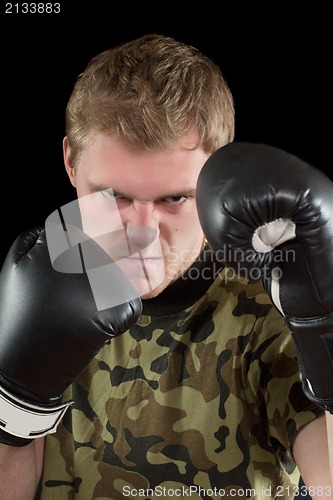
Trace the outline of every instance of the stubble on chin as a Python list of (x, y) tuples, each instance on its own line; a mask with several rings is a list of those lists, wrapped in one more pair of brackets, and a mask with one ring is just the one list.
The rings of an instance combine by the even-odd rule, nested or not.
[(183, 262), (181, 266), (179, 268), (177, 272), (170, 276), (166, 276), (162, 283), (152, 290), (151, 290), (143, 295), (141, 297), (142, 300), (145, 300), (154, 298), (161, 294), (167, 287), (173, 283), (183, 275), (192, 265), (196, 259), (195, 257), (192, 261)]
[(190, 258), (186, 260), (179, 263), (178, 269), (171, 271), (169, 266), (173, 266), (172, 263), (168, 262), (168, 258), (164, 260), (164, 267), (167, 271), (169, 267), (169, 272), (170, 273), (166, 272), (165, 276), (163, 280), (158, 286), (146, 293), (141, 296), (141, 300), (145, 300), (154, 298), (161, 294), (166, 288), (180, 278), (193, 264), (197, 259), (205, 247), (206, 243), (206, 238), (202, 237), (201, 243), (195, 252), (195, 246), (193, 247), (193, 251)]

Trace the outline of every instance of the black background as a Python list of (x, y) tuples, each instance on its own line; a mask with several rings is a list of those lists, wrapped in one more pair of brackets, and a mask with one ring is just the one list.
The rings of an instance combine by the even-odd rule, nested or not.
[(331, 142), (330, 131), (331, 91), (330, 71), (331, 61), (329, 19), (328, 12), (310, 9), (290, 13), (287, 7), (278, 9), (272, 5), (269, 10), (247, 4), (247, 8), (222, 2), (215, 10), (209, 4), (195, 8), (191, 3), (179, 18), (178, 6), (161, 6), (159, 11), (141, 5), (135, 9), (128, 4), (118, 5), (117, 9), (105, 2), (84, 3), (61, 1), (61, 14), (5, 14), (5, 1), (1, 7), (1, 97), (2, 125), (1, 196), (2, 230), (1, 257), (5, 255), (14, 237), (22, 230), (43, 222), (52, 211), (76, 197), (65, 172), (62, 156), (62, 140), (64, 133), (64, 112), (66, 103), (76, 78), (93, 55), (109, 47), (152, 31), (173, 36), (199, 48), (219, 64), (234, 95), (236, 111), (236, 140), (263, 142), (285, 149), (323, 170), (329, 175)]
[(149, 32), (160, 32), (196, 46), (219, 64), (234, 95), (236, 111), (236, 140), (243, 141), (264, 142), (284, 149), (323, 170), (332, 178), (331, 165), (331, 113), (332, 109), (331, 50), (332, 41), (329, 12), (320, 5), (290, 9), (288, 4), (268, 2), (264, 8), (260, 3), (220, 2), (214, 7), (210, 1), (200, 4), (132, 4), (101, 1), (79, 2), (62, 0), (60, 14), (39, 15), (31, 14), (5, 14), (6, 1), (1, 4), (1, 153), (1, 261), (5, 255), (12, 241), (19, 232), (44, 221), (48, 215), (63, 204), (75, 198), (75, 193), (65, 173), (62, 156), (65, 106), (75, 80), (92, 56), (105, 49)]

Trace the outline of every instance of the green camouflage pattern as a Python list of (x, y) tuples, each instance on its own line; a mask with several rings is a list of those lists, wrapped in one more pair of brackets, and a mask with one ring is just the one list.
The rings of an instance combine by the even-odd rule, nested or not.
[(74, 405), (67, 411), (55, 434), (47, 435), (41, 500), (81, 500), (178, 498), (205, 499), (223, 498), (244, 499), (292, 499), (297, 489), (299, 474), (292, 457), (291, 441), (298, 429), (323, 412), (306, 399), (302, 391), (294, 344), (281, 316), (259, 283), (250, 284), (244, 279), (229, 278), (225, 269), (198, 301), (184, 310), (164, 316), (143, 314), (138, 323), (102, 349), (64, 396), (64, 400), (74, 399)]

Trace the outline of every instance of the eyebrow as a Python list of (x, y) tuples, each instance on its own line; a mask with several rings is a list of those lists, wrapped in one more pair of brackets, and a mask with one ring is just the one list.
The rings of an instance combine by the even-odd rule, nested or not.
[(91, 190), (98, 192), (98, 191), (102, 191), (110, 189), (113, 189), (110, 186), (106, 187), (102, 185), (98, 184), (95, 183), (95, 182), (88, 180), (88, 183)]
[[(107, 187), (100, 184), (95, 183), (92, 181), (88, 181), (91, 189), (96, 192), (102, 191), (106, 191), (111, 189), (118, 195), (122, 196), (126, 198), (132, 198), (131, 196), (109, 186)], [(196, 192), (196, 189), (192, 188), (186, 188), (183, 190), (175, 192), (171, 192), (161, 196), (157, 198), (159, 199), (163, 199), (169, 197), (176, 197), (181, 196), (194, 197)]]

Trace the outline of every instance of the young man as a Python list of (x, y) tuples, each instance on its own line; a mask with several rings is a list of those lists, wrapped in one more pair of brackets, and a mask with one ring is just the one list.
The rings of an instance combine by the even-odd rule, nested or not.
[[(66, 110), (66, 136), (64, 140), (64, 164), (81, 203), (83, 230), (97, 241), (115, 261), (125, 260), (124, 273), (131, 275), (142, 299), (142, 312), (136, 298), (131, 297), (133, 315), (118, 308), (109, 321), (112, 332), (90, 348), (90, 338), (96, 335), (97, 321), (81, 324), (80, 316), (88, 316), (91, 306), (80, 280), (67, 273), (56, 273), (46, 264), (44, 232), (36, 229), (17, 246), (26, 250), (35, 287), (20, 286), (21, 305), (29, 291), (30, 306), (25, 308), (25, 319), (12, 329), (20, 332), (20, 339), (30, 336), (33, 348), (18, 356), (20, 341), (7, 342), (0, 359), (1, 382), (7, 410), (14, 393), (30, 409), (51, 407), (54, 401), (73, 402), (61, 415), (55, 432), (27, 440), (21, 430), (21, 421), (12, 437), (8, 427), (0, 436), (0, 498), (33, 499), (40, 482), (39, 499), (62, 500), (66, 498), (91, 499), (155, 498), (177, 496), (184, 498), (293, 498), (297, 491), (300, 471), (314, 499), (331, 493), (325, 411), (304, 396), (293, 339), (280, 314), (259, 282), (248, 283), (245, 278), (229, 277), (217, 255), (207, 245), (196, 207), (196, 181), (205, 162), (217, 149), (234, 141), (234, 101), (219, 68), (196, 49), (164, 36), (148, 35), (97, 55), (78, 78)], [(114, 325), (119, 310), (122, 310), (119, 330)], [(85, 362), (77, 361), (83, 351), (89, 351)], [(18, 358), (25, 365), (17, 375)], [(58, 344), (62, 344), (63, 357), (58, 356)], [(39, 316), (31, 320), (38, 303)], [(128, 246), (126, 255), (123, 235)]]

